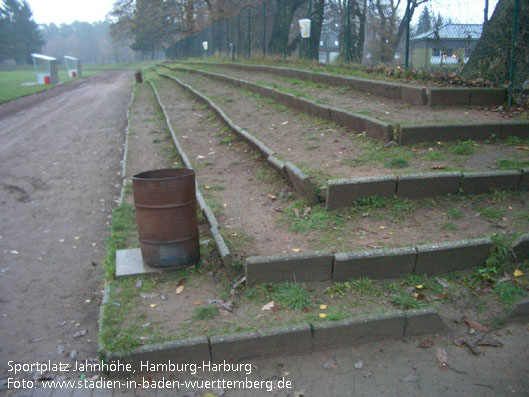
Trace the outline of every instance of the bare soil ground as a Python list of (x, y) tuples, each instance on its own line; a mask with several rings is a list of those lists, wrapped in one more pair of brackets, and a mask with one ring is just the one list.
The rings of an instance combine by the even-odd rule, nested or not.
[[(195, 116), (188, 118), (190, 97), (171, 80), (160, 80), (160, 90), (163, 103), (169, 108), (181, 142), (190, 157), (197, 165), (198, 178), (214, 210), (219, 216), (221, 226), (227, 229), (226, 239), (242, 258), (257, 254), (272, 254), (312, 250), (348, 251), (352, 250), (408, 246), (414, 244), (457, 240), (499, 233), (525, 233), (528, 225), (528, 192), (496, 192), (489, 195), (467, 196), (451, 196), (420, 200), (395, 199), (369, 200), (356, 206), (336, 211), (327, 211), (321, 206), (310, 207), (293, 192), (285, 191), (286, 182), (275, 176), (273, 171), (246, 145), (224, 130), (221, 136), (215, 136), (220, 125), (197, 124), (197, 120), (211, 117), (206, 109), (194, 107)], [(246, 122), (242, 126), (270, 123), (275, 116), (272, 109), (254, 108), (246, 114)], [(205, 89), (215, 84), (210, 81), (201, 81), (186, 74), (184, 80)], [(288, 124), (301, 128), (298, 116), (281, 114), (281, 120), (292, 116)], [(230, 106), (226, 113), (231, 117), (237, 110)], [(298, 129), (290, 127), (289, 133), (295, 134)], [(246, 105), (239, 101), (239, 112)], [(245, 103), (250, 103), (253, 97), (248, 97)], [(186, 106), (186, 113), (178, 106)], [(227, 110), (226, 102), (220, 105)], [(311, 119), (301, 119), (309, 124)], [(311, 154), (305, 154), (305, 159), (309, 159)], [(246, 156), (235, 158), (238, 153)], [(255, 186), (255, 191), (248, 187)]]
[(257, 73), (227, 68), (216, 69), (210, 66), (193, 65), (193, 67), (257, 83), (279, 88), (281, 90), (286, 90), (293, 94), (325, 104), (367, 115), (386, 122), (406, 124), (446, 123), (501, 122), (505, 120), (502, 114), (482, 107), (451, 107), (441, 106), (433, 108), (422, 106), (415, 106), (387, 98), (360, 92), (348, 87), (337, 87), (301, 80), (277, 76), (271, 73)]
[(287, 197), (294, 195), (291, 188), (244, 142), (238, 140), (223, 127), (207, 107), (197, 102), (174, 82), (161, 78), (155, 80), (162, 102), (166, 107), (173, 124), (177, 137), (194, 166), (198, 182), (205, 197), (223, 228), (223, 233), (234, 250), (244, 248), (245, 255), (270, 254), (279, 252), (284, 249), (296, 248), (308, 250), (309, 246), (304, 237), (287, 231), (278, 224), (279, 212), (275, 211), (275, 203), (268, 195)]
[(42, 362), (49, 359), (67, 362), (71, 356), (79, 360), (97, 357), (98, 318), (101, 287), (101, 262), (104, 257), (108, 218), (119, 194), (123, 136), (126, 120), (126, 109), (130, 99), (132, 76), (130, 72), (102, 72), (70, 90), (37, 103), (16, 114), (4, 114), (0, 120), (0, 200), (2, 207), (0, 214), (0, 270), (0, 332), (2, 342), (0, 346), (0, 376), (5, 378), (8, 360), (24, 363)]
[[(301, 322), (335, 321), (367, 314), (381, 313), (397, 309), (433, 305), (439, 309), (452, 334), (464, 337), (468, 329), (461, 317), (465, 315), (494, 329), (500, 325), (509, 307), (500, 300), (490, 284), (481, 284), (475, 272), (469, 271), (431, 279), (415, 275), (396, 280), (379, 281), (359, 280), (339, 284), (330, 282), (280, 286), (263, 285), (249, 289), (232, 289), (234, 280), (222, 266), (217, 255), (206, 254), (197, 270), (186, 270), (142, 279), (139, 285), (135, 279), (127, 279), (116, 282), (111, 291), (111, 302), (123, 302), (126, 296), (132, 296), (126, 306), (134, 308), (125, 318), (122, 324), (124, 330), (135, 330), (136, 344), (146, 344), (207, 334), (214, 335), (239, 332)], [(256, 226), (254, 217), (243, 224), (238, 222), (246, 213), (251, 213), (254, 200), (247, 200), (253, 196), (241, 188), (233, 181), (241, 180), (258, 189), (269, 186), (270, 179), (254, 178), (255, 166), (266, 167), (245, 144), (234, 139), (227, 143), (219, 143), (229, 136), (216, 121), (209, 110), (195, 101), (171, 81), (149, 74), (170, 114), (173, 126), (184, 149), (195, 165), (202, 192), (209, 194), (209, 202), (227, 203), (220, 213), (219, 220), (223, 226), (227, 222), (242, 234), (253, 233), (260, 227), (278, 226), (284, 236), (295, 235), (281, 220), (273, 219), (270, 225), (264, 216)], [(136, 87), (135, 100), (131, 108), (131, 126), (129, 138), (129, 158), (127, 162), (127, 175), (153, 167), (179, 166), (178, 159), (166, 156), (172, 145), (149, 86), (144, 84)], [(393, 236), (376, 227), (378, 223), (367, 215), (364, 234), (355, 229), (358, 235), (352, 238), (348, 226), (335, 231), (335, 239), (347, 239), (347, 246), (355, 246), (355, 240), (369, 239), (368, 229), (373, 228), (382, 240)], [(250, 245), (235, 246), (242, 249), (241, 254), (248, 255), (253, 252), (271, 252), (270, 246), (278, 250), (288, 247), (287, 243), (281, 245), (272, 234), (272, 245), (255, 234)], [(310, 239), (319, 231), (307, 230), (297, 237), (308, 238), (308, 247), (313, 248), (321, 243), (321, 231), (318, 239)], [(394, 227), (401, 229), (398, 236), (409, 243), (415, 236), (412, 230), (403, 229), (400, 219)], [(231, 164), (222, 164), (222, 160), (242, 162), (251, 173), (241, 173), (239, 168), (231, 165), (231, 173), (225, 176)], [(225, 185), (240, 189), (237, 201), (230, 195), (222, 196)], [(461, 231), (461, 236), (472, 235), (479, 223), (474, 221)], [(422, 227), (418, 227), (423, 238), (436, 239), (427, 234), (436, 232), (424, 229), (424, 219)], [(258, 207), (265, 214), (278, 203), (267, 198), (272, 204)], [(518, 279), (517, 284), (527, 289), (525, 276)], [(273, 301), (275, 310), (262, 310), (263, 306)], [(236, 206), (233, 218), (228, 218), (227, 210)], [(210, 237), (201, 229), (201, 242)], [(272, 179), (275, 185), (285, 185), (284, 181)], [(451, 206), (449, 201), (438, 204), (444, 208)], [(238, 236), (228, 235), (228, 239), (235, 242)], [(483, 198), (479, 201), (483, 205), (489, 198)], [(465, 208), (460, 208), (461, 214), (469, 211)], [(520, 267), (526, 273), (527, 265)], [(506, 270), (512, 275), (513, 267)], [(420, 298), (412, 297), (415, 292)], [(416, 221), (415, 215), (409, 216)]]
[[(260, 139), (283, 159), (294, 162), (309, 174), (314, 181), (321, 185), (326, 183), (329, 178), (347, 178), (379, 175), (391, 173), (426, 172), (440, 172), (453, 170), (484, 171), (513, 166), (522, 168), (524, 163), (529, 165), (529, 151), (523, 149), (528, 147), (517, 140), (491, 143), (481, 142), (449, 143), (437, 142), (409, 147), (397, 146), (387, 147), (370, 139), (359, 136), (359, 131), (352, 131), (332, 123), (327, 122), (292, 111), (274, 101), (195, 74), (172, 72), (173, 74), (211, 98), (217, 104), (222, 107), (233, 121)], [(413, 107), (425, 116), (430, 110)], [(351, 101), (345, 108), (353, 109), (355, 104)]]

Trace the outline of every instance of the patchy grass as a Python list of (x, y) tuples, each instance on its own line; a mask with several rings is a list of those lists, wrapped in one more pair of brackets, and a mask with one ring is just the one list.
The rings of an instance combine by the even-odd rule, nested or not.
[(479, 146), (480, 145), (471, 140), (466, 140), (468, 141), (459, 141), (456, 145), (451, 148), (452, 153), (456, 155), (462, 156), (465, 155), (469, 155), (475, 152), (475, 151)]
[(329, 211), (322, 205), (309, 206), (306, 200), (297, 200), (284, 210), (284, 215), (281, 219), (286, 222), (290, 231), (297, 233), (302, 233), (314, 230), (326, 230), (330, 227), (338, 228), (345, 224), (345, 220), (344, 211)]
[(503, 284), (498, 284), (494, 287), (494, 291), (498, 296), (498, 300), (509, 308), (516, 302), (520, 299), (526, 297), (527, 293), (526, 289), (525, 289), (520, 286), (510, 283), (501, 283)]
[(204, 306), (202, 307), (198, 307), (195, 311), (192, 317), (194, 321), (206, 320), (214, 318), (219, 313), (219, 309), (217, 307), (209, 306)]
[(520, 170), (524, 168), (529, 167), (529, 161), (525, 160), (511, 159), (501, 159), (496, 161), (496, 165), (499, 169), (504, 170)]
[(107, 240), (105, 264), (105, 275), (107, 280), (111, 280), (114, 278), (115, 270), (115, 255), (116, 251), (122, 249), (138, 247), (139, 245), (137, 227), (135, 215), (135, 210), (133, 206), (123, 202), (122, 204), (114, 208), (110, 225), (110, 234)]

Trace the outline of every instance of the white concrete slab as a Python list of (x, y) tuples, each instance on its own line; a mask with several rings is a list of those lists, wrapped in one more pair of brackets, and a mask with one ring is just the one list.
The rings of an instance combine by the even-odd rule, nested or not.
[(132, 249), (128, 249), (120, 250), (116, 251), (116, 278), (130, 276), (145, 274), (158, 273), (162, 272), (162, 270), (151, 267), (144, 264), (142, 257), (140, 248), (136, 248)]

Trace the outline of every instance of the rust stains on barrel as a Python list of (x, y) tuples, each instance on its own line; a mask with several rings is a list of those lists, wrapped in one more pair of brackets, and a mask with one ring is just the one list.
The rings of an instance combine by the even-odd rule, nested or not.
[(143, 260), (148, 265), (167, 269), (185, 267), (196, 263), (200, 257), (200, 253), (195, 186), (195, 174), (193, 170), (185, 169), (161, 169), (144, 172), (133, 176), (133, 192), (140, 243)]

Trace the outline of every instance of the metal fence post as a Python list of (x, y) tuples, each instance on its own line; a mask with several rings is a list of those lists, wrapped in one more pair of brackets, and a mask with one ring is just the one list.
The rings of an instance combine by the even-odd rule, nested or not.
[(229, 26), (228, 19), (230, 18), (226, 18), (225, 20), (226, 36), (226, 43), (227, 55), (225, 56), (229, 57), (230, 53), (230, 48), (229, 31)]
[(252, 58), (251, 57), (251, 8), (248, 8), (248, 59)]
[(288, 39), (289, 31), (289, 30), (286, 25), (287, 23), (287, 14), (286, 16), (287, 10), (287, 6), (286, 1), (283, 1), (284, 6), (283, 7), (283, 26), (284, 32), (283, 30), (284, 37), (284, 41), (283, 56), (284, 60), (286, 60)]
[(405, 70), (409, 70), (409, 52), (410, 32), (411, 12), (410, 5), (410, 1), (412, 0), (407, 0), (406, 13), (406, 33), (405, 54)]
[(241, 18), (240, 12), (237, 16), (237, 57), (239, 60), (240, 56), (240, 50), (241, 44), (240, 46), (241, 41), (241, 37), (240, 20), (240, 16)]
[(351, 36), (350, 21), (350, 0), (347, 0), (346, 11), (346, 60), (347, 62), (351, 62), (351, 39), (350, 34)]
[(266, 1), (264, 1), (263, 4), (263, 57), (267, 56), (266, 55)]
[(518, 28), (519, 10), (519, 0), (514, 0), (513, 30), (512, 32), (511, 49), (510, 65), (509, 76), (509, 80), (508, 103), (508, 107), (512, 106), (513, 100), (514, 79), (515, 69), (516, 64), (515, 63), (515, 52), (517, 33)]

